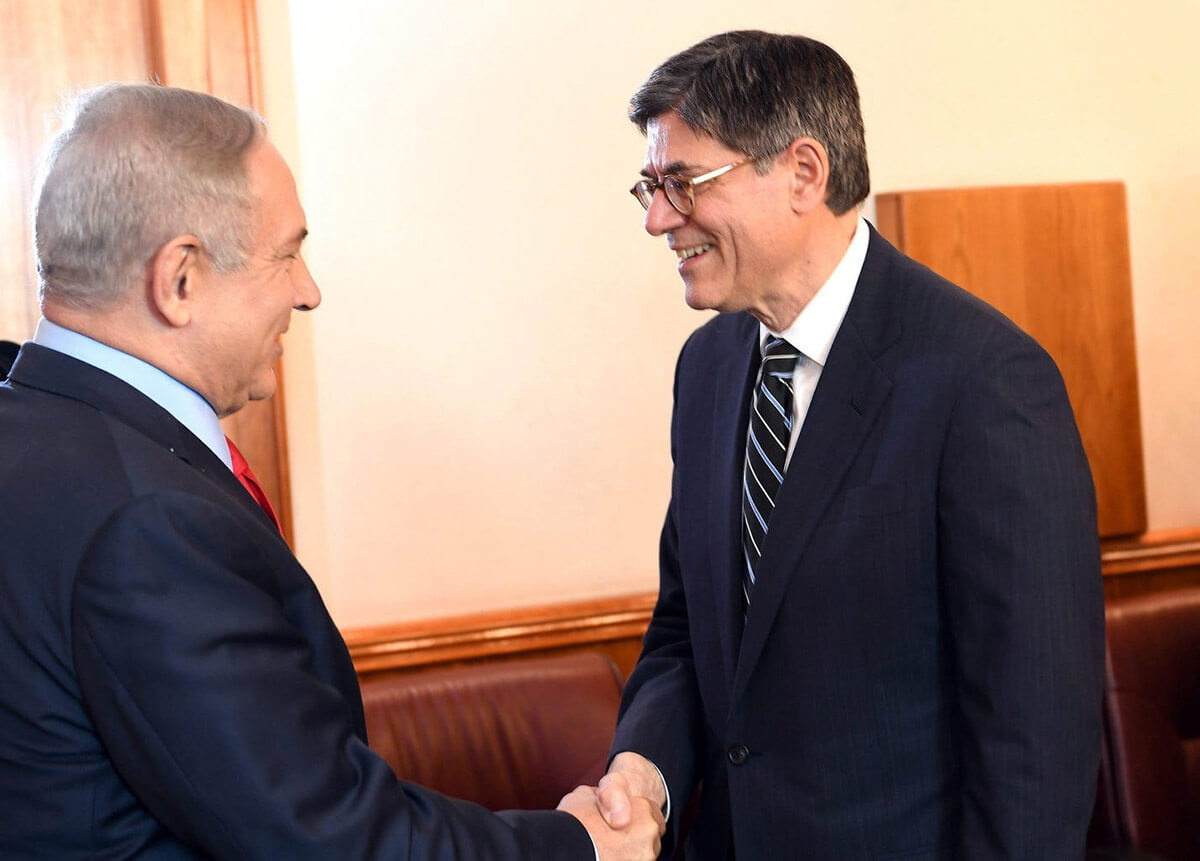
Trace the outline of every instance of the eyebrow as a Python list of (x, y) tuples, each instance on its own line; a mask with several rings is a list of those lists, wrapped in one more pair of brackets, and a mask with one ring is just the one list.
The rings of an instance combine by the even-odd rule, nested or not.
[[(668, 164), (662, 174), (674, 174), (678, 175), (690, 172), (703, 173), (703, 170), (690, 163), (679, 161)], [(641, 169), (641, 175), (649, 179), (656, 179), (657, 175), (648, 168)]]
[(282, 242), (277, 248), (277, 252), (282, 252), (298, 246), (302, 244), (309, 234), (307, 227), (303, 227), (292, 236)]

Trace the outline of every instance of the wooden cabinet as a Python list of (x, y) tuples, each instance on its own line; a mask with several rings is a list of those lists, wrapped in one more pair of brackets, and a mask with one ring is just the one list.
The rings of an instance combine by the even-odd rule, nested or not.
[(1054, 358), (1064, 377), (1096, 483), (1101, 536), (1138, 534), (1147, 528), (1125, 193), (1120, 182), (1057, 185), (937, 190), (880, 194), (877, 199), (878, 229), (900, 250), (997, 307), (1041, 343)]

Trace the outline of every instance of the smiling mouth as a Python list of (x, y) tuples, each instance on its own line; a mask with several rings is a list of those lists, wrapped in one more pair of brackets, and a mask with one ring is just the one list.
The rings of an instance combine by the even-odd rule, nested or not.
[(677, 249), (675, 253), (680, 261), (686, 261), (702, 254), (708, 251), (713, 247), (710, 243)]

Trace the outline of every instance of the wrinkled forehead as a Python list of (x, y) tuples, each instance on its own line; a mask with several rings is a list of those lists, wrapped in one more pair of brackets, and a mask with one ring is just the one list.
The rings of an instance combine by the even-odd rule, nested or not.
[(675, 112), (669, 111), (652, 119), (647, 123), (646, 134), (647, 147), (642, 173), (649, 177), (660, 177), (668, 173), (686, 175), (690, 173), (702, 173), (724, 163), (738, 159), (740, 155), (709, 136), (692, 130)]
[(263, 139), (247, 157), (247, 171), (259, 221), (260, 230), (268, 241), (279, 242), (305, 232), (305, 214), (299, 199), (293, 174), (280, 153), (270, 142)]

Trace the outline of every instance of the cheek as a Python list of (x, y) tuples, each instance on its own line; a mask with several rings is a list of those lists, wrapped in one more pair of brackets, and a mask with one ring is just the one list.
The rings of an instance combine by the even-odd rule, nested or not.
[(280, 272), (262, 292), (262, 303), (257, 312), (257, 317), (263, 325), (271, 330), (266, 334), (273, 339), (286, 326), (292, 310), (292, 300), (294, 293), (291, 280), (286, 272)]
[(736, 249), (743, 268), (757, 270), (772, 269), (774, 259), (791, 254), (787, 241), (774, 230), (774, 225), (769, 222), (751, 222), (738, 225)]

